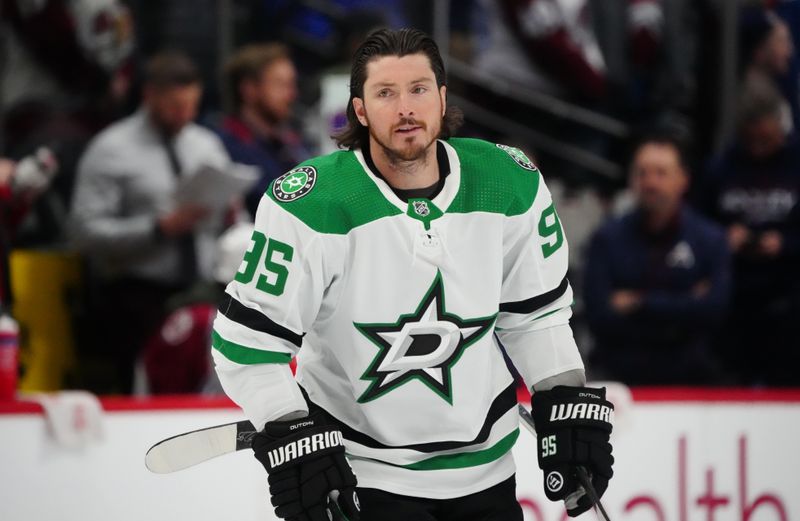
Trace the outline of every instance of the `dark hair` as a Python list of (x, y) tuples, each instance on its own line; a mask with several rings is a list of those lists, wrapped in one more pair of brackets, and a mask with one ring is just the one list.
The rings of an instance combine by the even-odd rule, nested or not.
[(155, 88), (162, 88), (182, 86), (186, 86), (200, 83), (200, 75), (194, 63), (185, 53), (178, 51), (164, 51), (157, 54), (148, 60), (145, 66), (144, 73), (144, 83)]
[(691, 170), (685, 141), (674, 132), (668, 129), (651, 129), (635, 142), (631, 156), (631, 162), (644, 146), (652, 144), (666, 146), (670, 146), (675, 152), (680, 165), (684, 171), (688, 174)]
[(225, 76), (226, 100), (235, 111), (241, 108), (242, 100), (240, 89), (243, 80), (257, 80), (265, 69), (275, 62), (282, 59), (290, 60), (289, 50), (285, 45), (276, 43), (268, 44), (254, 44), (243, 47), (236, 52), (225, 65), (224, 76)]
[[(350, 98), (346, 109), (347, 123), (346, 127), (332, 136), (340, 148), (363, 148), (368, 143), (369, 135), (368, 130), (358, 121), (353, 104), (354, 97), (363, 98), (363, 91), (367, 76), (367, 65), (373, 59), (386, 56), (396, 56), (400, 57), (416, 54), (423, 54), (428, 57), (438, 87), (446, 86), (446, 74), (443, 61), (436, 43), (430, 36), (416, 29), (406, 28), (398, 30), (381, 29), (370, 34), (354, 53), (350, 81)], [(451, 137), (463, 122), (463, 113), (457, 107), (448, 107), (443, 117), (440, 138), (445, 139)]]
[(740, 131), (752, 124), (769, 117), (780, 119), (785, 101), (782, 95), (771, 79), (762, 74), (755, 74), (748, 77), (742, 86), (738, 101), (737, 112), (737, 127)]
[(752, 6), (741, 9), (739, 20), (739, 57), (740, 64), (743, 70), (751, 63), (756, 53), (764, 44), (774, 29), (780, 22), (780, 18), (773, 12), (766, 9), (762, 6)]

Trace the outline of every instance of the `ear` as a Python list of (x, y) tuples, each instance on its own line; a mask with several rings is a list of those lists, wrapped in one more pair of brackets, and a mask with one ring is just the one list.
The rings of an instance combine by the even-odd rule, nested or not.
[(364, 104), (363, 99), (354, 97), (352, 101), (353, 106), (356, 117), (363, 126), (368, 127), (368, 118), (367, 118)]
[(447, 89), (445, 85), (441, 86), (439, 90), (440, 94), (440, 97), (442, 101), (442, 118), (445, 115), (447, 106), (446, 99), (446, 91)]

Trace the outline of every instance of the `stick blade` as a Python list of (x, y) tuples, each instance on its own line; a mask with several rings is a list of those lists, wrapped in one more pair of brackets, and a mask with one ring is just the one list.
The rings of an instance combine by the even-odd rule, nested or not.
[(248, 447), (250, 441), (256, 430), (248, 420), (206, 428), (178, 435), (164, 440), (152, 446), (147, 452), (145, 458), (145, 467), (152, 472), (161, 474), (174, 472), (185, 469), (216, 457)]

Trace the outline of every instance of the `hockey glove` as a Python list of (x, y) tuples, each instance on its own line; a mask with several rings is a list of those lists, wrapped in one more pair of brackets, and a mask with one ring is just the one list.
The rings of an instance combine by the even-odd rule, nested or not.
[(553, 501), (564, 500), (568, 515), (574, 518), (594, 506), (592, 501), (580, 484), (577, 475), (577, 468), (582, 465), (588, 472), (599, 499), (603, 495), (613, 474), (612, 468), (613, 462), (612, 447), (609, 441), (613, 418), (613, 405), (605, 399), (605, 389), (557, 386), (551, 390), (535, 392), (532, 401), (532, 414), (539, 441), (538, 461), (544, 475), (544, 487), (546, 496)]
[[(328, 521), (334, 519), (359, 520), (359, 504), (355, 490), (356, 478), (346, 459), (342, 435), (337, 428), (327, 425), (320, 413), (313, 413), (307, 417), (295, 420), (268, 422), (264, 430), (255, 435), (252, 446), (256, 457), (267, 470), (272, 504), (278, 517), (291, 521)], [(329, 496), (336, 496), (334, 491), (338, 491), (337, 501), (329, 500)]]

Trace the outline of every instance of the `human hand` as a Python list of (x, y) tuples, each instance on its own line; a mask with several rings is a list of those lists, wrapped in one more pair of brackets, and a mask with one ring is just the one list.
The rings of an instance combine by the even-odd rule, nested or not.
[(158, 222), (159, 229), (164, 236), (173, 237), (181, 235), (192, 231), (199, 222), (209, 215), (211, 210), (207, 207), (191, 204), (185, 204), (165, 215), (159, 217)]
[(631, 290), (619, 290), (614, 292), (613, 292), (610, 298), (610, 304), (613, 309), (619, 313), (624, 314), (628, 314), (636, 310), (641, 304), (642, 297), (639, 292)]
[(769, 257), (775, 257), (779, 255), (783, 248), (783, 236), (780, 232), (774, 231), (767, 231), (760, 235), (758, 242), (758, 252), (763, 255)]
[(569, 517), (575, 517), (591, 508), (595, 503), (581, 486), (578, 474), (581, 467), (587, 471), (598, 498), (603, 495), (613, 474), (614, 459), (610, 442), (610, 436), (613, 426), (613, 404), (606, 400), (606, 388), (593, 388), (557, 386), (550, 390), (535, 392), (532, 399), (532, 416), (541, 445), (538, 454), (539, 467), (543, 470), (545, 495), (552, 501), (564, 501)]
[(316, 412), (306, 417), (292, 420), (267, 422), (264, 431), (256, 433), (252, 445), (256, 459), (262, 463), (267, 471), (271, 502), (278, 517), (292, 521), (328, 521), (335, 519), (358, 521), (360, 508), (356, 491), (357, 480), (347, 460), (341, 431), (334, 426), (327, 424), (320, 413)]
[(709, 280), (703, 279), (695, 284), (692, 288), (692, 296), (696, 298), (701, 298), (707, 295), (711, 288), (711, 284)]
[(751, 231), (746, 227), (738, 223), (730, 226), (728, 229), (727, 235), (729, 246), (734, 253), (740, 252), (745, 245), (751, 238)]

